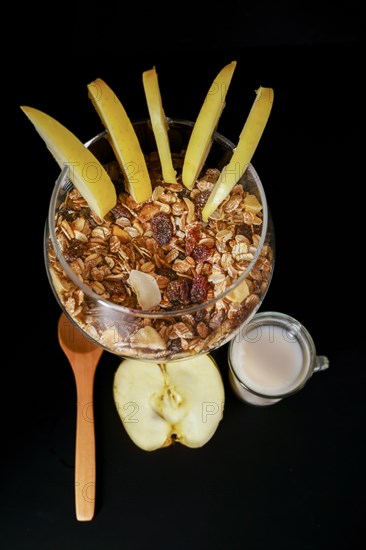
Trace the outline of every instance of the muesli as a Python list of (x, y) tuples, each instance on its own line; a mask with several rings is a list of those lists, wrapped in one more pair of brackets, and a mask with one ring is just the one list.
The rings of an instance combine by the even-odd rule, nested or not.
[[(178, 183), (168, 184), (163, 181), (157, 152), (146, 156), (153, 189), (152, 197), (143, 203), (137, 204), (123, 188), (123, 178), (116, 161), (104, 165), (119, 191), (117, 205), (102, 219), (95, 215), (75, 188), (70, 189), (55, 215), (56, 237), (64, 258), (80, 281), (101, 299), (123, 308), (110, 308), (109, 318), (100, 314), (97, 300), (90, 298), (65, 272), (50, 241), (48, 251), (53, 285), (61, 302), (75, 322), (98, 343), (117, 354), (138, 358), (170, 360), (209, 351), (225, 343), (258, 306), (269, 284), (273, 266), (273, 252), (268, 242), (259, 249), (262, 227), (262, 206), (255, 195), (245, 190), (245, 176), (234, 186), (229, 195), (206, 222), (202, 221), (201, 212), (220, 172), (213, 168), (207, 169), (190, 191), (180, 183), (184, 152), (172, 155)], [(141, 291), (150, 296), (147, 284), (151, 281), (151, 287), (158, 297), (146, 316), (139, 299), (139, 275), (141, 279)], [(256, 257), (256, 261), (248, 276), (225, 295), (225, 291), (240, 277)]]

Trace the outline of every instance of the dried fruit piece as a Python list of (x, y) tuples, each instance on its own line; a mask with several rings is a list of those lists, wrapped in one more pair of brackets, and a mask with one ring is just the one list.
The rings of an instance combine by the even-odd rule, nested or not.
[(163, 180), (168, 183), (176, 183), (176, 172), (173, 166), (168, 135), (168, 123), (163, 108), (161, 95), (158, 82), (158, 78), (155, 67), (150, 70), (143, 72), (143, 84), (148, 108), (153, 131), (155, 138), (161, 165), (162, 170)]
[(272, 108), (274, 93), (272, 88), (266, 88), (260, 87), (256, 92), (256, 97), (241, 133), (238, 144), (233, 153), (231, 160), (223, 169), (202, 211), (202, 217), (205, 222), (209, 217), (229, 194), (232, 189), (245, 172), (259, 143), (270, 114)]
[(247, 194), (247, 195), (244, 200), (244, 205), (246, 210), (255, 214), (256, 214), (262, 210), (262, 206), (255, 195), (251, 194)]
[(198, 275), (193, 278), (191, 289), (191, 301), (194, 303), (201, 303), (205, 301), (207, 296), (207, 278), (203, 275)]
[(179, 279), (170, 281), (167, 286), (167, 294), (169, 301), (173, 303), (178, 302), (184, 304), (188, 304), (190, 300), (190, 292), (191, 286), (189, 281), (185, 278), (181, 278)]
[(233, 302), (239, 303), (249, 296), (250, 292), (248, 285), (245, 279), (240, 283), (231, 291), (226, 295), (226, 298)]
[(160, 213), (154, 216), (151, 220), (151, 228), (154, 237), (157, 242), (161, 245), (165, 245), (169, 243), (173, 235), (173, 228), (171, 220), (168, 214)]
[(70, 243), (68, 247), (64, 252), (64, 256), (66, 260), (66, 261), (71, 262), (75, 260), (83, 255), (85, 249), (85, 245), (79, 240), (75, 238), (70, 241)]
[(202, 168), (210, 150), (212, 143), (212, 136), (217, 126), (220, 117), (224, 108), (226, 95), (236, 66), (236, 61), (232, 61), (222, 69), (216, 77), (207, 94), (193, 128), (187, 148), (183, 166), (182, 176), (182, 180), (184, 184), (188, 189), (192, 188)]
[(108, 211), (116, 205), (117, 198), (114, 184), (103, 166), (87, 147), (69, 130), (55, 119), (43, 112), (28, 106), (21, 106), (22, 110), (32, 123), (61, 169), (69, 166), (68, 176), (93, 212), (100, 218), (104, 218)]
[(106, 83), (102, 79), (98, 78), (87, 85), (90, 98), (104, 125), (108, 133), (109, 140), (121, 169), (124, 175), (126, 188), (134, 200), (138, 203), (144, 202), (150, 198), (152, 193), (152, 187), (150, 177), (143, 152), (132, 124), (123, 106), (116, 95)]
[(195, 202), (196, 208), (201, 209), (204, 207), (207, 201), (210, 194), (210, 192), (209, 190), (205, 190), (201, 192), (195, 197)]
[(195, 261), (197, 263), (205, 261), (209, 257), (210, 253), (210, 251), (208, 247), (203, 244), (199, 244), (192, 250), (191, 255), (191, 256)]
[(131, 214), (129, 210), (122, 204), (121, 203), (117, 203), (115, 207), (111, 209), (111, 213), (115, 219), (117, 219), (121, 217), (125, 217), (129, 219), (131, 218)]
[(108, 292), (112, 295), (124, 296), (126, 292), (124, 284), (121, 280), (111, 280), (103, 279), (103, 284)]
[(199, 222), (189, 226), (186, 230), (186, 236), (185, 251), (187, 256), (190, 256), (193, 250), (197, 245), (199, 241), (201, 238), (201, 223)]
[(131, 240), (131, 238), (127, 232), (119, 226), (114, 224), (112, 226), (112, 234), (118, 237), (119, 237), (121, 243), (125, 244)]
[(153, 327), (149, 326), (145, 326), (139, 330), (131, 336), (131, 342), (135, 348), (147, 348), (151, 350), (163, 350), (167, 348), (165, 342), (157, 331)]
[(160, 290), (155, 278), (151, 275), (147, 273), (133, 269), (132, 269), (128, 278), (128, 282), (137, 296), (138, 303), (143, 310), (148, 310), (160, 303), (161, 299), (161, 295)]

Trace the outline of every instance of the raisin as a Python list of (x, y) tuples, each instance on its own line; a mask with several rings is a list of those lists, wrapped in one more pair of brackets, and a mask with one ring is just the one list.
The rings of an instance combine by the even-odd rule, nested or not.
[(191, 301), (194, 303), (201, 303), (205, 301), (207, 296), (207, 278), (203, 275), (198, 275), (193, 278), (191, 289)]
[(185, 250), (187, 256), (191, 256), (192, 252), (197, 244), (197, 242), (196, 240), (193, 236), (189, 235), (186, 237)]
[(178, 353), (182, 351), (182, 347), (180, 338), (176, 338), (174, 339), (173, 339), (169, 342), (168, 349), (173, 353)]
[(203, 208), (205, 205), (211, 192), (212, 191), (206, 190), (201, 192), (195, 197), (195, 204), (197, 208), (203, 209)]
[(190, 256), (194, 248), (195, 248), (199, 241), (201, 237), (201, 224), (197, 223), (188, 229), (186, 238), (186, 242), (185, 251), (187, 256)]
[(168, 215), (163, 213), (159, 213), (154, 216), (151, 220), (151, 228), (154, 237), (157, 242), (161, 245), (165, 245), (169, 243), (173, 235), (173, 228), (171, 220)]
[(196, 323), (203, 322), (205, 322), (209, 320), (210, 316), (209, 312), (206, 309), (202, 309), (197, 312), (195, 317)]
[(191, 253), (191, 257), (195, 260), (196, 263), (205, 261), (208, 257), (210, 255), (210, 251), (206, 245), (200, 244), (202, 245), (198, 245), (194, 248), (193, 249)]
[(225, 311), (222, 309), (213, 314), (210, 319), (209, 324), (210, 328), (214, 330), (218, 328), (223, 322), (225, 318)]
[(246, 224), (244, 224), (237, 227), (237, 234), (243, 235), (244, 236), (250, 240), (252, 239), (253, 231), (252, 232), (252, 227)]
[(103, 280), (103, 284), (107, 291), (112, 295), (117, 295), (115, 294), (124, 295), (125, 293), (125, 287), (122, 281), (120, 280)]
[(131, 218), (131, 214), (129, 210), (122, 204), (121, 203), (117, 203), (110, 211), (110, 212), (113, 216), (116, 219), (123, 216), (124, 217)]
[(233, 328), (235, 328), (241, 325), (243, 321), (248, 317), (249, 311), (245, 304), (242, 304), (239, 309), (233, 312), (230, 318), (231, 324)]
[(188, 304), (190, 300), (191, 284), (189, 280), (184, 278), (177, 281), (180, 283), (180, 302), (183, 304)]
[(171, 269), (164, 267), (158, 269), (158, 274), (162, 276), (166, 277), (171, 280), (176, 280), (178, 276), (176, 272)]
[(65, 206), (65, 207), (60, 208), (59, 213), (60, 216), (62, 216), (62, 218), (69, 222), (71, 222), (75, 219), (77, 214), (76, 213), (75, 211)]
[(84, 252), (85, 246), (82, 242), (77, 239), (72, 239), (68, 247), (64, 252), (64, 256), (66, 260), (66, 261), (71, 262), (82, 256)]
[(251, 312), (258, 306), (259, 301), (259, 297), (255, 294), (251, 294), (240, 307), (237, 311), (233, 312), (230, 319), (233, 328), (240, 326), (248, 317)]
[(89, 222), (89, 225), (91, 229), (95, 228), (98, 224), (97, 223), (91, 214), (90, 209), (88, 208), (84, 208), (80, 210), (80, 216), (82, 217)]
[(167, 294), (169, 301), (173, 303), (179, 301), (179, 285), (178, 280), (173, 280), (168, 283), (166, 290), (167, 290)]
[(167, 294), (169, 301), (173, 303), (188, 304), (190, 300), (190, 293), (191, 289), (189, 280), (181, 277), (181, 279), (170, 281), (167, 286)]
[(190, 196), (190, 192), (191, 192), (188, 188), (184, 187), (181, 191), (177, 193), (178, 197), (181, 198), (185, 198), (183, 197), (189, 198)]

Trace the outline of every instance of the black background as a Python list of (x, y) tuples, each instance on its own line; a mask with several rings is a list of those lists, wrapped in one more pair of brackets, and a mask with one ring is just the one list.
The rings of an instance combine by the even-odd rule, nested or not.
[[(364, 258), (365, 254), (363, 192), (365, 181), (364, 158), (365, 88), (362, 82), (365, 59), (365, 26), (359, 13), (348, 14), (334, 8), (324, 17), (269, 16), (263, 6), (206, 5), (207, 18), (197, 18), (193, 2), (176, 7), (161, 17), (156, 7), (137, 7), (127, 14), (123, 7), (91, 4), (81, 12), (70, 6), (26, 7), (9, 24), (14, 34), (4, 50), (3, 111), (11, 119), (2, 166), (7, 168), (2, 203), (3, 313), (6, 327), (3, 342), (0, 546), (5, 549), (146, 549), (237, 549), (357, 549), (365, 539), (365, 413)], [(300, 320), (312, 334), (319, 354), (328, 355), (331, 368), (314, 376), (297, 395), (268, 408), (249, 407), (238, 401), (227, 384), (226, 346), (215, 353), (226, 387), (225, 415), (213, 439), (201, 449), (192, 450), (179, 445), (150, 453), (139, 450), (128, 437), (118, 417), (112, 399), (112, 381), (120, 359), (106, 353), (102, 357), (95, 380), (95, 422), (97, 449), (97, 485), (96, 514), (91, 523), (78, 523), (75, 518), (73, 488), (76, 399), (73, 374), (57, 342), (57, 323), (60, 312), (48, 283), (43, 263), (43, 231), (52, 185), (60, 170), (18, 106), (31, 105), (55, 117), (84, 141), (102, 131), (101, 123), (87, 97), (86, 84), (100, 76), (115, 90), (133, 120), (148, 115), (141, 80), (141, 72), (156, 65), (166, 115), (194, 120), (211, 82), (223, 65), (234, 59), (238, 62), (218, 129), (235, 143), (254, 98), (254, 91), (259, 85), (274, 87), (275, 101), (270, 119), (253, 161), (265, 187), (276, 231), (276, 265), (273, 279), (261, 310), (279, 310)], [(20, 42), (20, 51), (9, 60), (6, 52)]]

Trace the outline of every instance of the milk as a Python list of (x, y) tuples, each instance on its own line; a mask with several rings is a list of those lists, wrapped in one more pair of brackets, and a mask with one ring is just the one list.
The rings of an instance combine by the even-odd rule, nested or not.
[(306, 346), (301, 345), (301, 341), (296, 334), (289, 331), (285, 327), (272, 324), (262, 324), (254, 326), (240, 334), (231, 342), (229, 359), (231, 370), (231, 383), (238, 396), (250, 403), (263, 405), (277, 402), (280, 396), (290, 393), (303, 384), (309, 374), (310, 362), (309, 352)]

